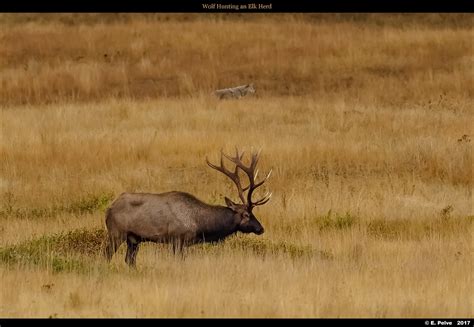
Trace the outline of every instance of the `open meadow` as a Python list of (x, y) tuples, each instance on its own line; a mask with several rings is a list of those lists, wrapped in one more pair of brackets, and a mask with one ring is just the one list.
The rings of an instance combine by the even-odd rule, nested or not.
[[(0, 317), (473, 317), (473, 225), (474, 63), (472, 15), (245, 14), (0, 14), (0, 290)], [(235, 185), (205, 164), (206, 157), (217, 163), (220, 148), (231, 153), (235, 146), (247, 150), (263, 148), (259, 167), (262, 173), (274, 169), (263, 189), (273, 192), (272, 200), (253, 211), (266, 230), (263, 235), (238, 234), (218, 244), (195, 245), (186, 249), (184, 258), (174, 255), (169, 245), (143, 244), (134, 270), (124, 263), (125, 244), (109, 263), (102, 257), (106, 209), (121, 192), (165, 192), (174, 190), (189, 192), (207, 203), (224, 205), (224, 195), (238, 201)], [(219, 100), (211, 93), (215, 90), (254, 82), (257, 92), (241, 99)]]

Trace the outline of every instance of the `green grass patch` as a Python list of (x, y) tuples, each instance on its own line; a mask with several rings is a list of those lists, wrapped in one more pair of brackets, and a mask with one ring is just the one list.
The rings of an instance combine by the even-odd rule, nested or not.
[[(101, 260), (102, 252), (106, 238), (106, 231), (102, 229), (79, 229), (68, 232), (46, 235), (18, 244), (0, 248), (0, 263), (11, 265), (31, 265), (43, 267), (56, 273), (61, 272), (72, 272), (85, 273), (96, 267), (107, 270), (109, 266), (104, 258), (103, 265), (97, 265), (97, 259)], [(188, 247), (189, 254), (203, 252), (207, 254), (214, 254), (229, 251), (239, 251), (259, 256), (276, 255), (284, 255), (294, 259), (301, 258), (318, 257), (324, 259), (332, 259), (334, 255), (325, 251), (318, 251), (307, 245), (300, 245), (284, 241), (275, 242), (270, 240), (245, 237), (235, 235), (222, 243), (212, 244), (202, 244)], [(167, 247), (162, 243), (155, 246)]]
[(313, 257), (319, 257), (325, 259), (331, 259), (334, 257), (331, 253), (324, 251), (318, 251), (314, 249), (309, 245), (300, 245), (285, 241), (272, 241), (267, 239), (246, 237), (234, 236), (219, 244), (203, 244), (199, 246), (206, 252), (212, 253), (221, 251), (224, 249), (231, 251), (240, 251), (259, 256), (276, 255), (286, 255), (293, 259)]
[(88, 259), (96, 257), (100, 254), (105, 238), (105, 231), (100, 229), (92, 230), (80, 229), (64, 233), (47, 235), (15, 245), (0, 248), (0, 262), (7, 264), (14, 264), (37, 265), (51, 268), (53, 272), (72, 271), (83, 272), (88, 270)]
[(4, 196), (3, 206), (0, 210), (0, 218), (4, 217), (25, 218), (33, 218), (54, 217), (62, 213), (66, 213), (76, 215), (91, 214), (97, 212), (105, 212), (106, 209), (111, 201), (115, 197), (113, 193), (89, 194), (81, 197), (77, 200), (69, 203), (55, 205), (47, 207), (18, 207), (16, 204), (16, 200), (14, 194), (8, 191)]
[(346, 230), (352, 228), (361, 224), (359, 217), (350, 212), (340, 213), (329, 210), (325, 215), (311, 215), (302, 217), (300, 220), (291, 219), (290, 221), (286, 220), (281, 221), (278, 225), (273, 226), (274, 229), (278, 229), (282, 233), (294, 235), (306, 231), (317, 231), (324, 232), (330, 230)]
[(366, 227), (367, 234), (372, 237), (392, 240), (399, 239), (407, 237), (411, 233), (410, 229), (413, 228), (408, 220), (391, 220), (393, 221), (378, 219), (369, 222)]
[(472, 233), (473, 216), (462, 216), (446, 218), (446, 214), (443, 214), (432, 219), (425, 219), (421, 220), (413, 219), (398, 219), (394, 220), (376, 219), (367, 223), (366, 230), (368, 235), (375, 238), (390, 240), (419, 240), (423, 238), (436, 236), (439, 237), (448, 237), (457, 234)]
[(354, 215), (349, 212), (343, 214), (339, 213), (334, 213), (330, 209), (327, 214), (323, 216), (318, 217), (315, 222), (316, 226), (321, 230), (330, 229), (338, 229), (340, 230), (349, 228), (357, 224), (359, 219)]

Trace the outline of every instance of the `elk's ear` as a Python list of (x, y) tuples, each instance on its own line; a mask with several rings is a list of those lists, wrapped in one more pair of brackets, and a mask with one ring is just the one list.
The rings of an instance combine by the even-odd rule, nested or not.
[(236, 211), (237, 209), (237, 205), (233, 202), (229, 198), (225, 197), (225, 202), (228, 208), (233, 209), (231, 210)]

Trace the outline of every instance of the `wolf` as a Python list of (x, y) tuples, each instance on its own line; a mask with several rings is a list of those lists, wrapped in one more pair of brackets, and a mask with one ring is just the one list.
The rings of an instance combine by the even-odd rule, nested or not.
[(232, 98), (239, 99), (249, 94), (253, 94), (257, 91), (256, 90), (253, 83), (249, 84), (235, 87), (216, 90), (214, 93), (219, 99), (228, 99)]

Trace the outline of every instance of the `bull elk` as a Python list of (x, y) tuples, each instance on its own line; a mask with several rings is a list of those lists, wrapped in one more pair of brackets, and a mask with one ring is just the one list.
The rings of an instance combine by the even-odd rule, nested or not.
[[(271, 194), (267, 193), (259, 200), (253, 201), (252, 196), (257, 188), (263, 185), (270, 176), (271, 170), (262, 181), (257, 182), (258, 171), (256, 167), (261, 153), (252, 153), (250, 165), (246, 166), (242, 161), (244, 153), (236, 149), (236, 156), (230, 156), (221, 151), (220, 166), (214, 165), (206, 158), (207, 164), (212, 168), (222, 173), (231, 179), (236, 186), (241, 203), (235, 203), (225, 196), (226, 206), (206, 204), (191, 194), (176, 191), (157, 194), (143, 193), (122, 193), (106, 211), (106, 225), (108, 233), (107, 242), (104, 253), (109, 261), (121, 244), (126, 241), (127, 247), (125, 262), (131, 266), (135, 266), (136, 256), (141, 242), (172, 243), (173, 251), (182, 253), (183, 247), (199, 243), (220, 241), (237, 232), (261, 234), (265, 231), (252, 212), (255, 207), (266, 203), (271, 199)], [(239, 175), (239, 170), (246, 174), (250, 183), (244, 188)], [(236, 165), (233, 171), (227, 169), (224, 164), (224, 157)]]

